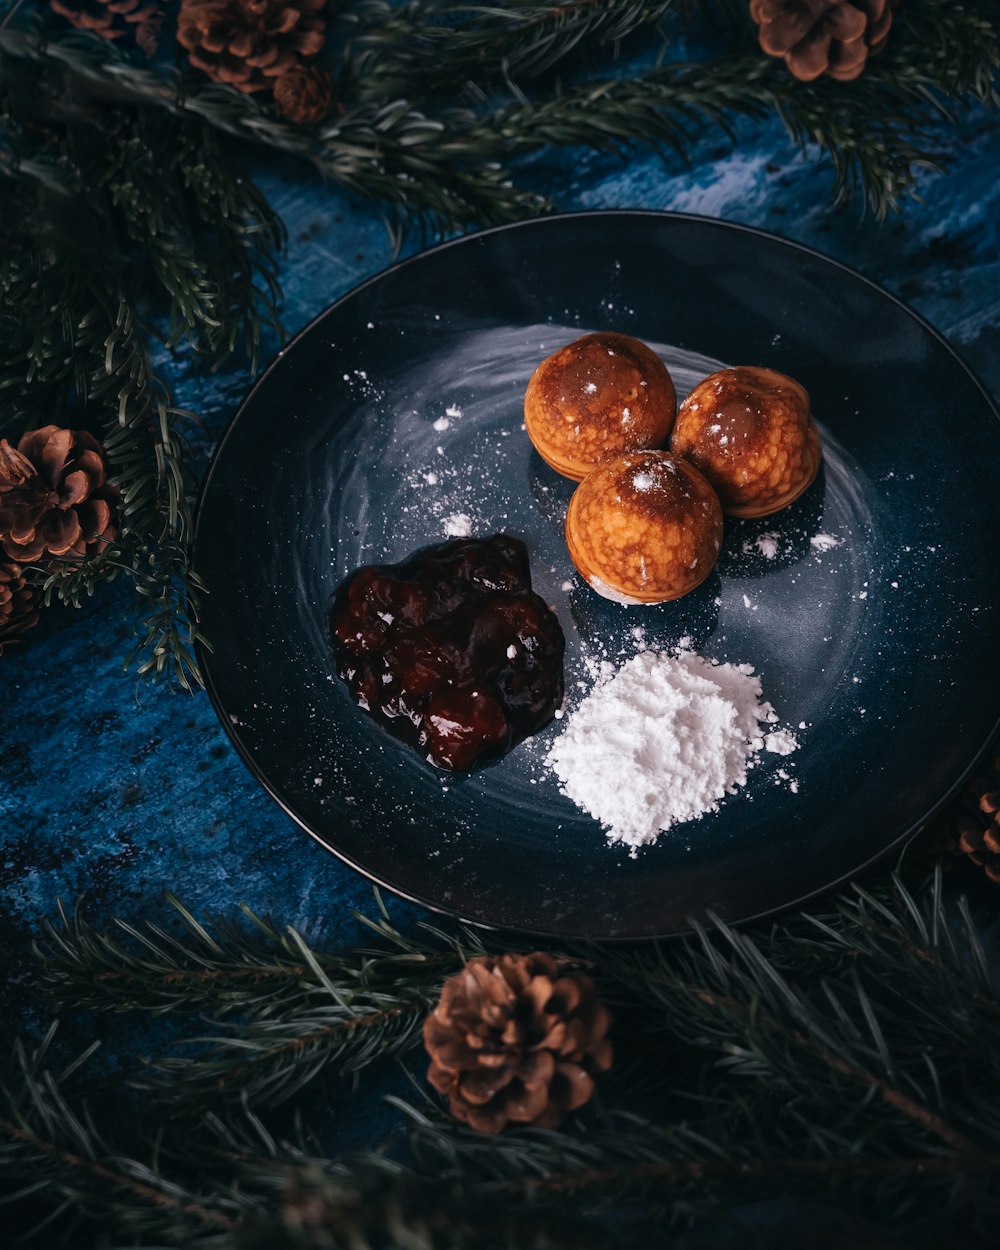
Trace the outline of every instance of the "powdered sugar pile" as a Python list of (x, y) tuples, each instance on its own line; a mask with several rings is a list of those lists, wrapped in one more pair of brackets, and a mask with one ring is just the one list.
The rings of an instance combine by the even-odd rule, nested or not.
[(763, 728), (779, 719), (770, 704), (763, 701), (761, 683), (750, 665), (715, 664), (690, 651), (670, 653), (646, 649), (603, 678), (568, 719), (565, 730), (550, 748), (547, 761), (561, 781), (564, 793), (606, 827), (609, 841), (623, 843), (633, 848), (655, 842), (660, 832), (718, 809), (721, 800), (744, 784), (759, 752), (767, 748), (784, 756), (799, 746), (793, 735), (782, 729), (765, 735)]

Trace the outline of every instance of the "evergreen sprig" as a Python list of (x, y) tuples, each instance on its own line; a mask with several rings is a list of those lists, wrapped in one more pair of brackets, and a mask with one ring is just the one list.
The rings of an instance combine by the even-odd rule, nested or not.
[(96, 121), (89, 103), (72, 112), (54, 107), (66, 87), (47, 76), (30, 83), (17, 65), (4, 77), (0, 126), (0, 231), (0, 434), (16, 441), (25, 430), (50, 422), (88, 428), (102, 440), (120, 496), (116, 540), (87, 560), (63, 558), (28, 571), (46, 604), (55, 599), (76, 606), (102, 583), (125, 574), (137, 592), (137, 645), (128, 658), (142, 676), (166, 677), (187, 690), (201, 683), (194, 652), (203, 586), (190, 566), (191, 499), (195, 484), (183, 432), (190, 416), (178, 409), (151, 363), (151, 346), (158, 338), (170, 349), (191, 349), (213, 367), (240, 349), (255, 369), (263, 337), (279, 335), (276, 257), (284, 229), (256, 188), (225, 157), (213, 131), (156, 110), (105, 109)]
[[(345, 113), (312, 135), (282, 121), (251, 97), (182, 78), (177, 71), (133, 64), (122, 50), (97, 39), (22, 25), (0, 35), (11, 55), (40, 62), (54, 60), (93, 91), (195, 114), (224, 132), (309, 158), (326, 176), (402, 215), (437, 230), (495, 224), (542, 210), (542, 200), (511, 182), (512, 161), (538, 148), (540, 130), (549, 145), (689, 150), (695, 129), (707, 122), (727, 132), (727, 115), (779, 113), (797, 143), (815, 143), (833, 163), (836, 196), (843, 201), (858, 195), (879, 218), (898, 207), (921, 166), (940, 167), (942, 160), (929, 127), (950, 98), (995, 104), (1000, 51), (992, 0), (972, 0), (958, 7), (943, 0), (912, 0), (899, 15), (888, 52), (872, 61), (862, 77), (851, 84), (796, 82), (781, 63), (759, 54), (749, 22), (735, 23), (734, 49), (693, 61), (647, 66), (609, 77), (600, 57), (627, 35), (651, 30), (668, 16), (673, 4), (614, 6), (595, 0), (548, 6), (512, 1), (502, 6), (453, 9), (434, 0), (416, 0), (388, 16), (375, 0), (349, 11), (351, 34), (345, 55), (349, 96)], [(540, 82), (528, 99), (515, 77), (531, 81), (589, 47), (598, 69)], [(459, 98), (469, 82), (478, 89), (479, 107), (458, 107)], [(708, 0), (696, 6), (700, 16), (717, 13)]]
[[(1000, 1164), (1000, 1000), (972, 917), (964, 903), (945, 899), (939, 875), (919, 894), (900, 882), (852, 890), (816, 911), (744, 932), (717, 925), (680, 942), (632, 947), (560, 947), (559, 957), (584, 961), (616, 1015), (614, 1067), (601, 1083), (599, 1103), (557, 1131), (521, 1129), (486, 1137), (448, 1119), (425, 1093), (409, 1104), (392, 1097), (406, 1146), (335, 1157), (273, 1106), (317, 1107), (331, 1078), (375, 1078), (381, 1058), (413, 1056), (418, 1071), (420, 1026), (445, 977), (475, 953), (534, 946), (450, 926), (402, 934), (380, 913), (366, 943), (334, 953), (315, 949), (298, 934), (248, 913), (242, 925), (199, 921), (175, 902), (181, 928), (118, 925), (118, 934), (98, 931), (64, 908), (40, 936), (37, 950), (48, 1000), (61, 1011), (197, 1012), (225, 1023), (231, 1045), (223, 1054), (214, 1036), (200, 1059), (158, 1064), (156, 1144), (135, 1138), (111, 1144), (69, 1093), (72, 1080), (21, 1050), (0, 1111), (0, 1173), (36, 1200), (70, 1195), (119, 1245), (140, 1234), (161, 1244), (213, 1244), (235, 1250), (275, 1244), (300, 1247), (636, 1245), (700, 1248), (756, 1244), (738, 1218), (741, 1204), (781, 1198), (785, 1224), (763, 1229), (760, 1245), (789, 1244), (829, 1220), (832, 1247), (864, 1235), (877, 1245), (990, 1247), (1000, 1203), (995, 1196)], [(271, 1064), (267, 1080), (252, 1074), (264, 1036), (305, 1059)], [(50, 1238), (70, 1227), (63, 1207)], [(132, 1097), (150, 1099), (148, 1074)], [(384, 1028), (391, 1012), (405, 1025)]]
[(349, 34), (345, 61), (350, 93), (362, 100), (419, 94), (454, 92), (456, 85), (466, 85), (474, 92), (534, 80), (582, 50), (592, 58), (617, 52), (622, 42), (640, 33), (657, 28), (668, 13), (681, 7), (681, 0), (627, 0), (574, 0), (556, 5), (530, 0), (510, 0), (502, 6), (470, 5), (457, 6), (437, 0), (416, 0), (401, 6), (382, 0), (366, 0), (346, 12), (342, 19)]

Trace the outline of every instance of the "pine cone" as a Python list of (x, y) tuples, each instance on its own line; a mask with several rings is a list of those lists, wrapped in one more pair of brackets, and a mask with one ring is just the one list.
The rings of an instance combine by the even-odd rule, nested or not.
[(750, 16), (760, 25), (759, 40), (761, 48), (770, 55), (783, 58), (791, 73), (800, 80), (811, 81), (824, 73), (839, 81), (851, 81), (862, 73), (868, 57), (881, 51), (887, 42), (894, 9), (899, 0), (750, 0)]
[(0, 656), (4, 651), (5, 645), (9, 645), (17, 636), (36, 624), (39, 617), (35, 593), (32, 587), (26, 584), (21, 569), (17, 564), (0, 562)]
[[(943, 810), (920, 835), (920, 841), (927, 849), (935, 851), (938, 862), (946, 855), (965, 854), (974, 863), (981, 866), (991, 882), (1000, 883), (1000, 755), (995, 755), (982, 763), (977, 774), (969, 781), (961, 795)], [(994, 743), (994, 752), (1000, 744)]]
[(6, 439), (0, 440), (0, 545), (7, 556), (23, 564), (72, 553), (80, 557), (90, 555), (117, 535), (111, 514), (119, 499), (118, 489), (106, 481), (107, 467), (102, 447), (89, 433), (50, 425), (24, 434), (15, 450)]
[(952, 819), (951, 827), (957, 842), (957, 849), (967, 855), (976, 864), (981, 866), (991, 881), (1000, 884), (1000, 755), (987, 762), (967, 786), (957, 812)]
[(499, 1132), (509, 1123), (555, 1128), (566, 1112), (586, 1104), (593, 1092), (595, 1075), (610, 1068), (613, 1050), (606, 1036), (612, 1017), (597, 998), (592, 981), (583, 973), (560, 968), (550, 954), (538, 953), (475, 958), (445, 983), (438, 1004), (424, 1024), (424, 1043), (431, 1058), (428, 1080), (438, 1091), (448, 1096), (452, 1115), (483, 1132)]
[(294, 67), (277, 79), (274, 88), (274, 100), (280, 112), (293, 123), (309, 125), (322, 121), (330, 111), (334, 100), (332, 79), (325, 71), (313, 66), (300, 65)]
[(164, 12), (160, 0), (51, 0), (51, 9), (79, 29), (91, 31), (106, 39), (113, 40), (131, 33), (139, 46), (147, 56), (152, 56), (157, 49), (160, 28), (164, 19)]
[(271, 87), (275, 81), (303, 59), (317, 54), (325, 42), (323, 11), (325, 0), (182, 0), (178, 20), (177, 40), (188, 52), (191, 63), (215, 81), (228, 84), (250, 94)]

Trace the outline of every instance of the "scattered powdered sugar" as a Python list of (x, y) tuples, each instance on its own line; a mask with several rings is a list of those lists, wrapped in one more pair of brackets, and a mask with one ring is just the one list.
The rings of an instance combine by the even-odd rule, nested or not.
[(760, 534), (752, 541), (743, 542), (743, 553), (750, 554), (756, 550), (767, 559), (772, 560), (776, 558), (779, 553), (780, 534), (776, 531), (771, 531)]
[(841, 545), (844, 540), (828, 533), (820, 533), (810, 537), (810, 544), (817, 552), (823, 552), (831, 550)]
[(443, 523), (444, 534), (448, 537), (468, 537), (472, 534), (473, 524), (472, 519), (467, 513), (454, 513), (444, 518)]
[(764, 747), (769, 752), (784, 756), (789, 755), (798, 748), (799, 744), (795, 735), (786, 730), (777, 730), (767, 734), (764, 739)]
[[(760, 726), (778, 720), (772, 706), (763, 700), (761, 683), (750, 665), (714, 663), (690, 651), (666, 652), (645, 649), (618, 668), (601, 664), (597, 685), (568, 718), (565, 729), (551, 747), (546, 760), (559, 779), (564, 793), (606, 827), (609, 841), (633, 848), (655, 842), (660, 832), (718, 809), (720, 801), (743, 785), (766, 741)], [(799, 745), (790, 733), (778, 731), (768, 734), (779, 754), (786, 754)]]

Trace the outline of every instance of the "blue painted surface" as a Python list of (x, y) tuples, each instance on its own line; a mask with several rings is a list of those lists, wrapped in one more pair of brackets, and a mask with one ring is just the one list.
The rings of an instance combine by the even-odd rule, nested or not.
[[(111, 586), (80, 611), (52, 610), (28, 639), (0, 660), (0, 876), (9, 980), (19, 986), (29, 970), (28, 938), (41, 917), (51, 914), (57, 898), (87, 897), (92, 916), (162, 917), (162, 891), (175, 890), (197, 912), (232, 913), (240, 900), (329, 943), (354, 932), (349, 909), (370, 907), (370, 885), (314, 844), (265, 796), (236, 756), (204, 694), (190, 696), (140, 684), (120, 667), (131, 638), (129, 591)], [(829, 168), (792, 150), (778, 122), (741, 125), (735, 151), (711, 137), (703, 142), (690, 169), (639, 155), (627, 164), (574, 152), (541, 155), (524, 169), (563, 209), (629, 207), (692, 211), (758, 226), (814, 246), (901, 295), (958, 347), (995, 397), (1000, 397), (1000, 185), (1000, 131), (994, 117), (974, 111), (955, 133), (942, 131), (941, 144), (955, 157), (952, 172), (922, 179), (923, 199), (883, 225), (831, 208)], [(296, 331), (333, 299), (393, 261), (390, 244), (376, 215), (290, 162), (259, 160), (254, 176), (288, 226), (290, 242), (282, 265), (288, 329)], [(213, 435), (220, 430), (250, 381), (238, 369), (207, 377), (182, 359), (162, 362), (180, 403), (203, 414)], [(405, 923), (420, 913), (399, 903), (393, 911)]]

